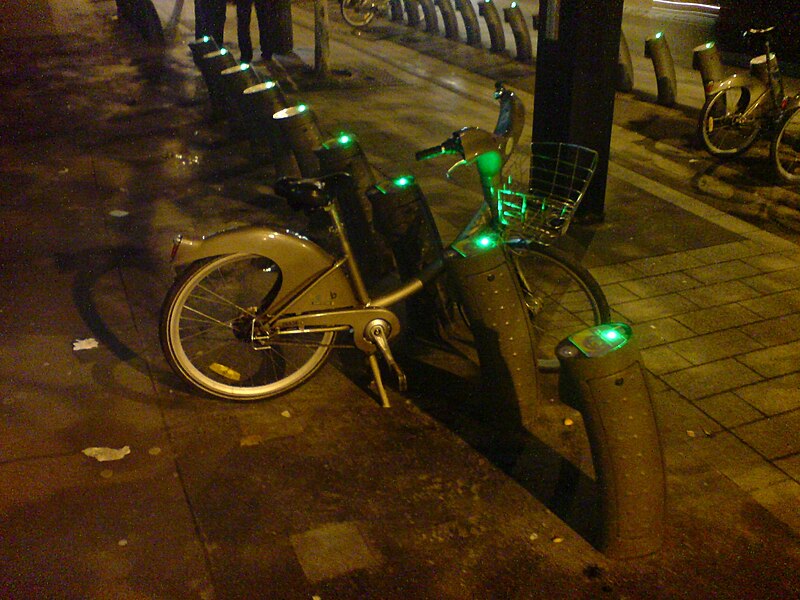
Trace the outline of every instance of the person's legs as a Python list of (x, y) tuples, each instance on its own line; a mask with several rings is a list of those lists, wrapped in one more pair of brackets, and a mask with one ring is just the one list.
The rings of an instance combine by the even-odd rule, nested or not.
[(263, 60), (270, 60), (274, 51), (274, 21), (275, 17), (274, 2), (270, 0), (254, 0), (256, 14), (258, 22), (260, 50)]
[(236, 0), (237, 18), (237, 34), (240, 53), (240, 61), (244, 63), (248, 63), (252, 61), (253, 55), (253, 50), (250, 29), (251, 17), (253, 0)]
[(226, 0), (203, 0), (207, 7), (207, 13), (208, 23), (207, 21), (208, 35), (212, 36), (219, 45), (222, 47), (224, 35), (224, 29), (226, 18)]

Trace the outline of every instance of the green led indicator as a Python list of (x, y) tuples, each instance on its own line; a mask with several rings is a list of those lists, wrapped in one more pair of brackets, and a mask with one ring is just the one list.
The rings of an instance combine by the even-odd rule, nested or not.
[(393, 180), (393, 184), (398, 187), (403, 188), (407, 187), (414, 182), (414, 178), (411, 176), (401, 176)]
[(350, 144), (353, 140), (353, 137), (348, 134), (341, 134), (338, 138), (337, 140), (340, 145), (346, 145)]
[(656, 40), (664, 36), (663, 32), (658, 32), (655, 36)]
[(243, 71), (244, 71), (250, 68), (250, 67), (249, 63), (241, 63), (240, 66), (240, 70)]
[(225, 48), (223, 48), (219, 50), (221, 56), (222, 55), (226, 55), (228, 52), (229, 51)]
[(626, 345), (633, 334), (629, 325), (621, 323), (608, 323), (577, 332), (569, 337), (569, 341), (587, 357), (598, 357), (606, 355)]
[(202, 38), (202, 42), (206, 43), (210, 41), (210, 37), (208, 36), (203, 36)]
[(277, 84), (276, 82), (272, 80), (269, 80), (265, 82), (265, 87), (266, 89), (270, 89), (274, 88)]
[(297, 106), (297, 111), (303, 113), (301, 112), (305, 112), (308, 108), (309, 107), (305, 104), (301, 104)]
[(710, 48), (714, 47), (715, 43), (716, 42), (710, 41), (705, 44), (706, 49), (710, 49)]
[(478, 238), (476, 242), (478, 246), (484, 248), (488, 248), (494, 245), (493, 240), (490, 236), (483, 236)]
[(512, 2), (511, 4), (511, 8), (513, 9), (517, 7), (517, 3), (516, 2)]

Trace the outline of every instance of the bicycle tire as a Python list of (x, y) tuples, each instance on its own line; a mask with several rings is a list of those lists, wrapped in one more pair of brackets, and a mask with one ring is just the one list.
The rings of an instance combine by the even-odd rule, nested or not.
[(702, 107), (698, 124), (698, 130), (700, 141), (707, 152), (713, 156), (721, 158), (738, 156), (750, 148), (756, 140), (761, 130), (761, 122), (756, 118), (742, 118), (750, 102), (751, 96), (749, 88), (733, 88), (728, 90), (721, 91), (709, 97)]
[(324, 364), (330, 353), (334, 338), (334, 332), (281, 335), (267, 343), (252, 342), (250, 333), (255, 326), (254, 315), (266, 311), (280, 289), (282, 278), (280, 266), (270, 258), (248, 254), (230, 254), (197, 261), (178, 276), (166, 296), (162, 308), (159, 329), (162, 350), (172, 370), (196, 390), (223, 399), (244, 402), (261, 400), (283, 394), (305, 382)]
[(778, 175), (783, 182), (791, 184), (800, 184), (800, 108), (793, 111), (784, 121), (772, 142), (770, 153), (773, 164)]
[(369, 4), (363, 0), (342, 0), (340, 4), (341, 13), (344, 20), (353, 27), (360, 28), (367, 26), (373, 20), (375, 13), (370, 2)]
[(610, 321), (611, 313), (607, 299), (600, 285), (588, 270), (574, 260), (569, 254), (551, 246), (546, 246), (530, 241), (509, 241), (510, 255), (521, 284), (537, 339), (536, 360), (538, 369), (542, 371), (553, 371), (560, 367), (554, 351), (557, 344), (569, 335), (583, 329)]

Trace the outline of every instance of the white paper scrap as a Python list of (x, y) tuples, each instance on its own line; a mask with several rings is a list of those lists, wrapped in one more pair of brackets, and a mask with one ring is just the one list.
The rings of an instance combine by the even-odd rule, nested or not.
[(130, 453), (130, 447), (126, 445), (124, 447), (117, 449), (105, 447), (91, 447), (87, 448), (82, 451), (86, 456), (93, 458), (100, 462), (119, 460)]

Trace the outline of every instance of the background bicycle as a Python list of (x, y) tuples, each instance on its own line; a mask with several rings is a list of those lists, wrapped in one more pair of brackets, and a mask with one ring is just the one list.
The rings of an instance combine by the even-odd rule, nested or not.
[(775, 171), (782, 181), (793, 184), (800, 182), (800, 117), (796, 114), (800, 106), (800, 92), (790, 97), (785, 94), (777, 57), (770, 47), (770, 35), (774, 27), (763, 29), (749, 29), (747, 35), (762, 41), (764, 53), (752, 59), (750, 76), (744, 78), (734, 75), (721, 81), (711, 82), (706, 90), (707, 99), (701, 111), (698, 126), (698, 136), (704, 148), (713, 156), (724, 158), (734, 157), (746, 152), (761, 135), (771, 136), (770, 158)]

